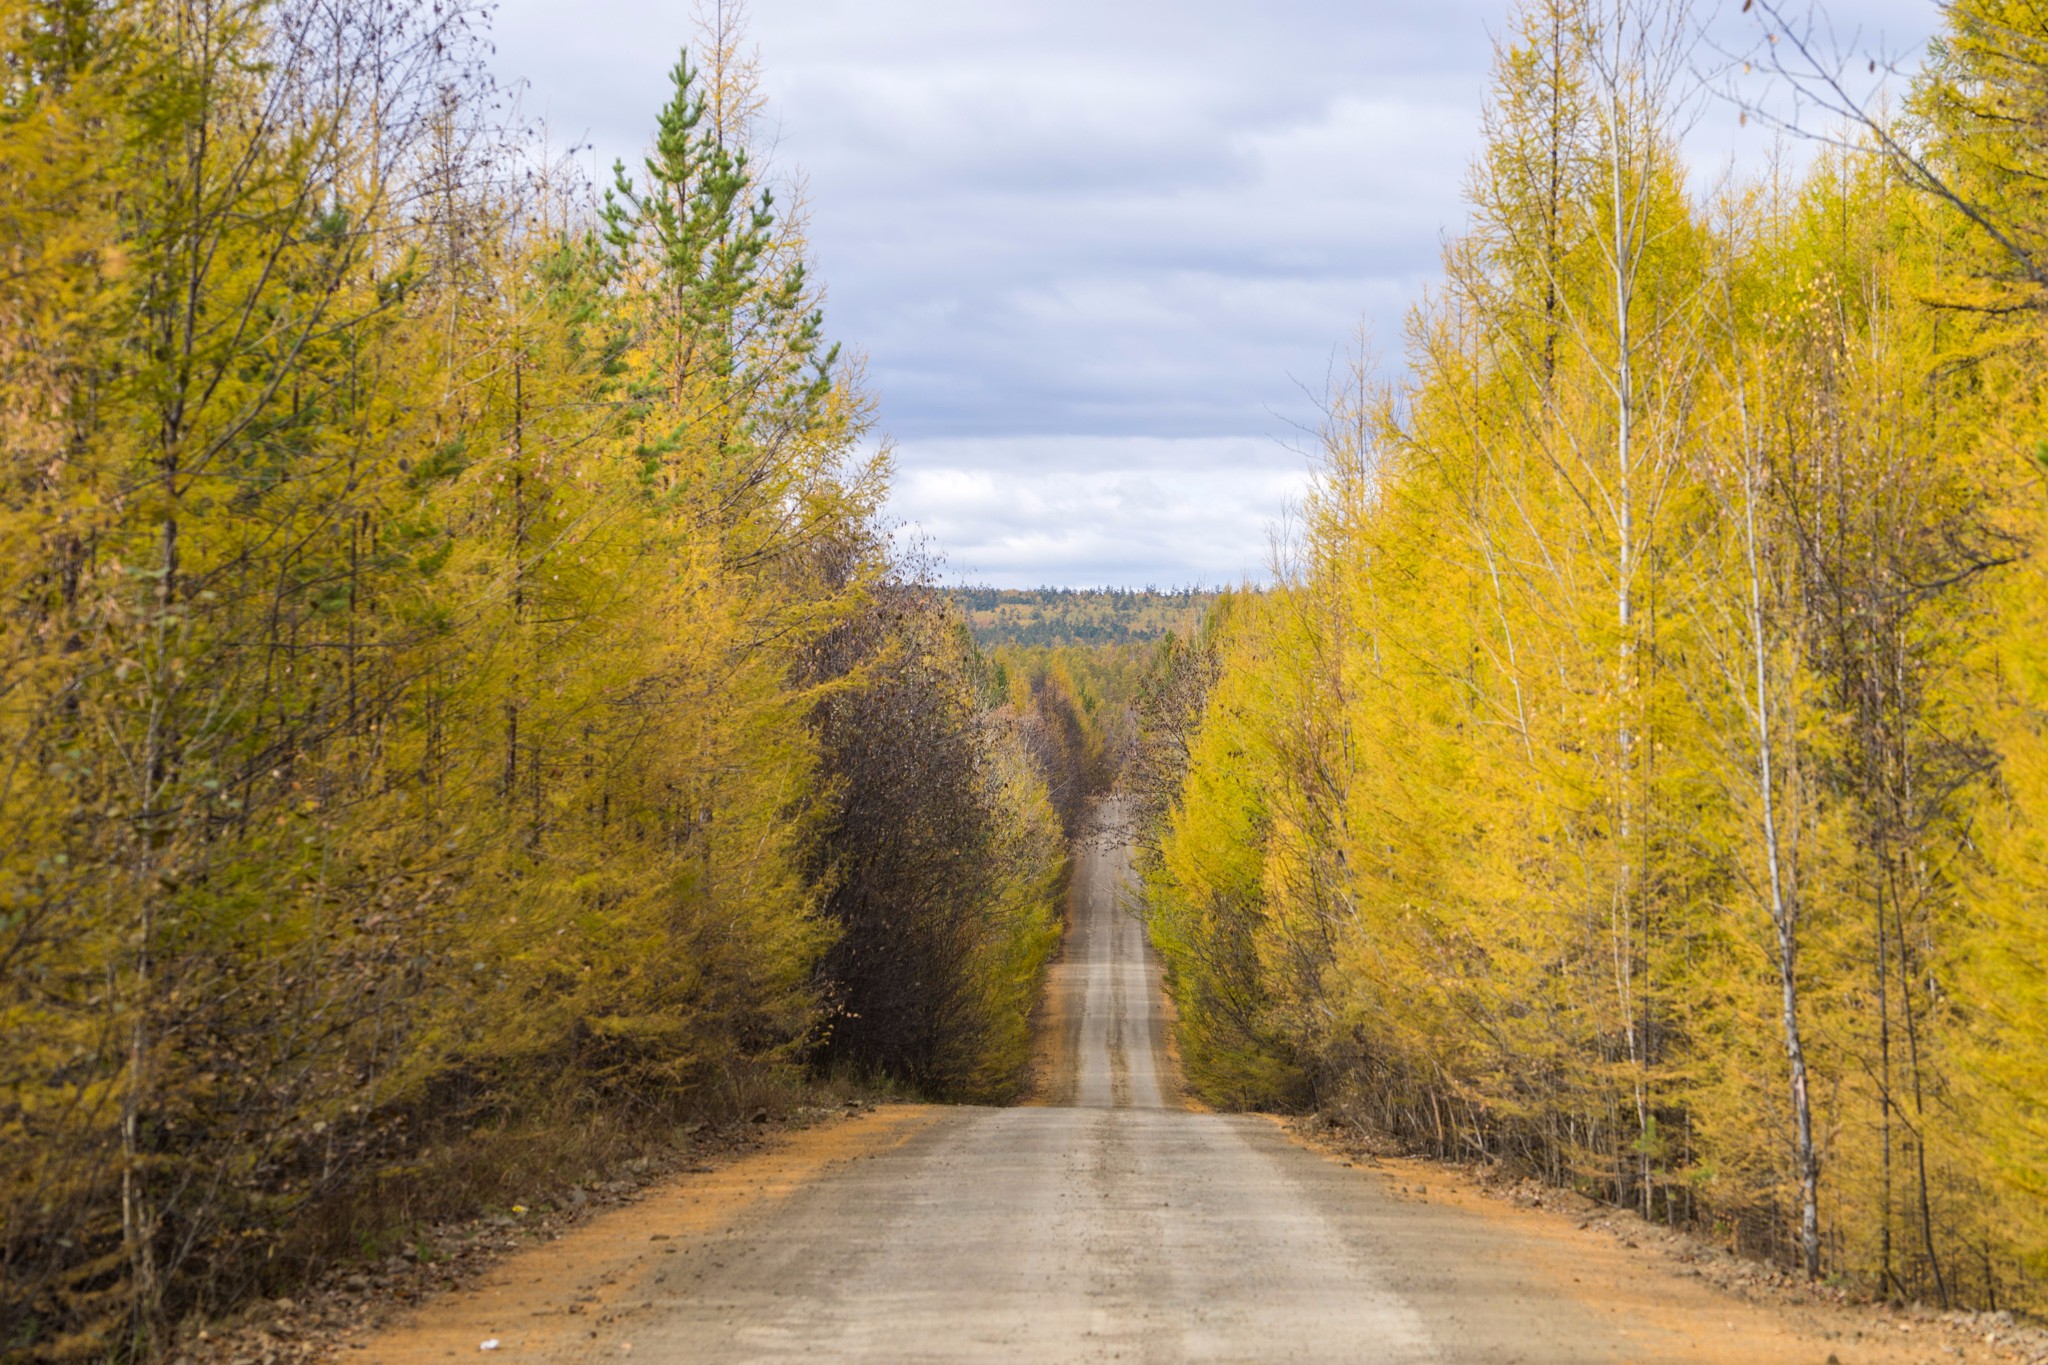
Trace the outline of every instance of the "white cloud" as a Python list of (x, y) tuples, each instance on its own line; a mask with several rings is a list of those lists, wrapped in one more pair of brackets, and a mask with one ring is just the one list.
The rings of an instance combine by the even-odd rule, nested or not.
[(1309, 476), (1302, 456), (1263, 438), (1024, 437), (913, 444), (897, 451), (898, 477), (890, 512), (902, 521), (904, 539), (927, 538), (947, 553), (942, 576), (951, 581), (1017, 586), (1225, 584), (1264, 577), (1269, 552), (1265, 522), (1300, 500)]

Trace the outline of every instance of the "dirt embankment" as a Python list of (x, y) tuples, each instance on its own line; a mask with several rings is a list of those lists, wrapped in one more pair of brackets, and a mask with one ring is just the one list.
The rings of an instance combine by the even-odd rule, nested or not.
[(685, 1228), (719, 1220), (818, 1177), (831, 1166), (887, 1146), (933, 1111), (923, 1106), (879, 1105), (856, 1099), (711, 1127), (699, 1125), (662, 1158), (639, 1158), (540, 1207), (518, 1206), (423, 1230), (402, 1253), (337, 1269), (293, 1296), (252, 1304), (224, 1321), (189, 1323), (169, 1354), (174, 1365), (363, 1365), (381, 1359), (446, 1361), (447, 1353), (480, 1354), (482, 1341), (540, 1341), (535, 1324), (552, 1304), (566, 1321), (601, 1316), (604, 1288), (657, 1247), (648, 1220)]

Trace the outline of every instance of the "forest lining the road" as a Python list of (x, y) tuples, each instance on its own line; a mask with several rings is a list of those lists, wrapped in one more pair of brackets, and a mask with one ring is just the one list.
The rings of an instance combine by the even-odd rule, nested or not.
[(827, 335), (800, 217), (750, 156), (761, 98), (735, 7), (709, 7), (650, 123), (651, 151), (602, 192), (500, 114), (475, 11), (403, 0), (324, 5), (296, 0), (26, 1), (9, 7), (0, 111), (0, 401), (9, 494), (0, 510), (0, 725), (9, 755), (0, 798), (0, 1357), (41, 1360), (162, 1359), (205, 1321), (411, 1247), (440, 1221), (563, 1197), (592, 1169), (668, 1147), (678, 1130), (787, 1106), (814, 1079), (999, 1100), (1026, 1082), (1030, 1013), (1057, 937), (1069, 834), (1101, 767), (1071, 676), (1028, 659), (991, 670), (944, 595), (894, 549), (883, 515), (887, 462), (866, 452), (874, 400)]
[(714, 1126), (852, 1094), (1003, 1105), (1031, 1085), (1033, 1029), (1092, 801), (1123, 800), (1186, 1093), (1216, 1111), (1316, 1112), (1403, 1148), (1567, 1189), (1870, 1300), (1951, 1310), (2048, 1311), (2048, 579), (2048, 444), (2040, 439), (2048, 244), (2048, 26), (2026, 5), (1960, 0), (1893, 122), (1850, 99), (1811, 29), (1757, 0), (1767, 74), (1832, 106), (1851, 131), (1802, 170), (1695, 193), (1677, 129), (1701, 90), (1685, 5), (1522, 0), (1502, 35), (1465, 233), (1447, 243), (1439, 291), (1411, 320), (1398, 384), (1361, 348), (1328, 398), (1312, 490), (1272, 585), (1229, 592), (945, 589), (894, 544), (872, 395), (830, 337), (801, 217), (759, 163), (764, 105), (736, 8), (709, 7), (639, 161), (599, 187), (500, 119), (474, 14), (417, 0), (12, 0), (0, 89), (0, 414), (8, 495), (0, 501), (0, 1028), (0, 1357), (39, 1361), (168, 1359), (205, 1323), (426, 1247), (426, 1229), (572, 1198), (605, 1171)]

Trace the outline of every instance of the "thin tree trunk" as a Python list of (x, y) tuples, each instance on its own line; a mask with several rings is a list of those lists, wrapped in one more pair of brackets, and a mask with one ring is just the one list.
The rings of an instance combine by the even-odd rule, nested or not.
[(1754, 716), (1758, 748), (1758, 769), (1771, 915), (1775, 931), (1781, 995), (1781, 1022), (1795, 1126), (1796, 1160), (1800, 1190), (1800, 1249), (1806, 1276), (1816, 1279), (1821, 1265), (1818, 1220), (1818, 1159), (1814, 1140), (1808, 1072), (1800, 1030), (1797, 973), (1799, 903), (1785, 868), (1776, 801), (1776, 780), (1761, 567), (1755, 512), (1756, 476), (1753, 462), (1744, 471), (1744, 532), (1749, 585), (1749, 619), (1754, 673)]

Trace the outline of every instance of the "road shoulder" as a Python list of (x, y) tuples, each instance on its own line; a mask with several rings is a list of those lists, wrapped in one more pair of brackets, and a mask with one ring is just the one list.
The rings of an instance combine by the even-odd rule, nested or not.
[(789, 1133), (769, 1149), (701, 1174), (684, 1175), (658, 1186), (638, 1201), (594, 1218), (550, 1243), (507, 1257), (470, 1288), (429, 1304), (361, 1344), (364, 1365), (408, 1365), (478, 1354), (486, 1340), (499, 1343), (492, 1350), (532, 1361), (595, 1334), (596, 1325), (633, 1306), (644, 1272), (678, 1240), (712, 1235), (741, 1214), (783, 1199), (838, 1168), (908, 1142), (945, 1111), (928, 1105), (886, 1105), (862, 1114)]
[(1563, 1190), (1527, 1183), (1506, 1185), (1483, 1182), (1464, 1169), (1425, 1159), (1382, 1155), (1340, 1130), (1303, 1120), (1270, 1118), (1291, 1141), (1353, 1171), (1386, 1199), (1440, 1208), (1446, 1215), (1481, 1220), (1497, 1233), (1498, 1248), (1604, 1322), (1629, 1344), (1629, 1360), (1741, 1365), (1780, 1361), (1869, 1365), (1919, 1365), (1923, 1362), (1967, 1362), (1977, 1365), (2048, 1361), (2048, 1338), (1999, 1314), (1948, 1314), (1852, 1302), (1828, 1289), (1810, 1290), (1762, 1267), (1733, 1257), (1706, 1242)]

